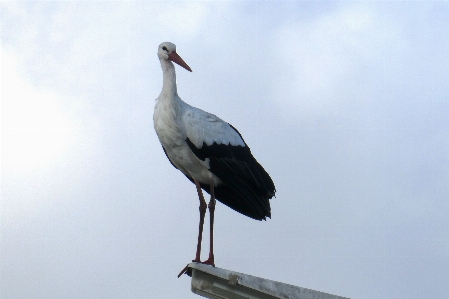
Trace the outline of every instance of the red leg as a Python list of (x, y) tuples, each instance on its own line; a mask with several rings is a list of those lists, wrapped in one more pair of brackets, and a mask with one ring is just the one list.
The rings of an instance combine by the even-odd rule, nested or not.
[(208, 260), (207, 260), (202, 263), (211, 265), (215, 267), (214, 261), (213, 244), (213, 232), (214, 216), (215, 206), (216, 202), (214, 192), (214, 186), (213, 182), (211, 182), (210, 187), (211, 194), (211, 198), (208, 206), (210, 214), (210, 249), (209, 256)]
[[(201, 263), (200, 258), (201, 250), (202, 236), (204, 220), (205, 215), (207, 207), (207, 205), (202, 192), (200, 184), (197, 180), (194, 180), (197, 190), (200, 202), (200, 204), (199, 209), (200, 213), (199, 232), (198, 237), (197, 249), (195, 259), (191, 261)], [(178, 278), (188, 270), (188, 265), (178, 274)]]
[[(200, 202), (199, 210), (200, 212), (199, 235), (198, 236), (197, 250), (195, 259), (191, 261), (195, 262), (211, 265), (215, 267), (214, 261), (213, 246), (213, 227), (214, 217), (215, 203), (214, 186), (212, 181), (210, 185), (211, 195), (211, 199), (208, 206), (207, 205), (202, 192), (200, 184), (197, 180), (194, 180), (197, 190)], [(200, 259), (201, 248), (203, 227), (205, 214), (207, 207), (209, 207), (210, 215), (210, 249), (209, 258), (205, 262), (201, 262)], [(188, 264), (178, 275), (178, 278), (183, 274), (187, 272), (188, 268)]]
[(199, 208), (200, 214), (199, 231), (198, 238), (197, 249), (195, 258), (192, 262), (200, 262), (201, 245), (202, 241), (202, 236), (204, 220), (205, 215), (206, 211), (207, 205), (202, 192), (201, 187), (199, 182), (195, 180), (195, 183), (197, 190), (200, 202), (200, 204)]

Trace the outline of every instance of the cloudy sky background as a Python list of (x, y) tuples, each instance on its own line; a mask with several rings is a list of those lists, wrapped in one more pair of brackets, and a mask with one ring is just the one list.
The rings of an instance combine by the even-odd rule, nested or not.
[(198, 298), (190, 292), (190, 278), (175, 276), (195, 255), (199, 203), (194, 186), (167, 161), (152, 127), (153, 108), (162, 85), (162, 72), (155, 52), (162, 41), (172, 41), (194, 73), (177, 68), (179, 95), (187, 102), (221, 117), (239, 129), (254, 154), (272, 177), (279, 192), (272, 202), (272, 219), (265, 222), (251, 220), (218, 203), (216, 212), (215, 251), (216, 266), (352, 298), (449, 298), (449, 3), (443, 2), (183, 2), (1, 2), (1, 118), (0, 295), (1, 299), (48, 298)]

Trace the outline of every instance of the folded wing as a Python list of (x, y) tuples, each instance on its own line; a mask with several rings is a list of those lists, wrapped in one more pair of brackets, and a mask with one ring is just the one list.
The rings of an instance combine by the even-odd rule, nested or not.
[[(224, 183), (214, 188), (216, 199), (235, 210), (245, 215), (254, 219), (261, 220), (271, 216), (271, 212), (269, 200), (275, 195), (275, 187), (271, 178), (268, 174), (252, 155), (250, 149), (244, 141), (241, 135), (234, 127), (215, 116), (199, 110), (203, 113), (194, 113), (197, 111), (191, 111), (190, 114), (186, 113), (184, 120), (186, 128), (186, 142), (196, 157), (204, 161), (209, 160), (209, 170), (215, 175)], [(202, 188), (210, 193), (208, 184), (202, 184)]]

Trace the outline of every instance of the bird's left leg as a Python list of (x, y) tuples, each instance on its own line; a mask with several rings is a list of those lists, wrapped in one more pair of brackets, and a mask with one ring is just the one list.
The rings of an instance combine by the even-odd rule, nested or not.
[(211, 198), (208, 206), (210, 214), (210, 247), (209, 258), (205, 261), (202, 263), (211, 265), (215, 267), (214, 261), (213, 246), (213, 232), (214, 216), (215, 206), (216, 202), (214, 192), (214, 183), (211, 179), (210, 188), (210, 190)]

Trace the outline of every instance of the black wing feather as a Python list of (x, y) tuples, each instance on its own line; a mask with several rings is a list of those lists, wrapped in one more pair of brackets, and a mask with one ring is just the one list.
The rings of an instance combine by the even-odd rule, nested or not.
[[(203, 143), (202, 148), (197, 148), (187, 137), (186, 141), (189, 147), (196, 156), (202, 160), (209, 159), (210, 171), (225, 183), (214, 188), (216, 199), (233, 209), (251, 218), (258, 220), (266, 219), (266, 217), (271, 217), (271, 210), (269, 201), (275, 194), (275, 187), (271, 178), (268, 174), (252, 155), (249, 147), (245, 144), (245, 146), (233, 146), (229, 144), (218, 144), (214, 142), (211, 146)], [(210, 187), (206, 184), (201, 184), (201, 186), (206, 192), (210, 193)], [(240, 133), (231, 125), (231, 128), (235, 130), (243, 140)]]

